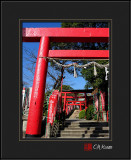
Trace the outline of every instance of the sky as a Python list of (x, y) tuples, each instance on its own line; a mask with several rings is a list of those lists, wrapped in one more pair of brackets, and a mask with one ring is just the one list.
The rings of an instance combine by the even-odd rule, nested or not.
[[(74, 78), (73, 74), (71, 75), (72, 74), (67, 74), (66, 73), (65, 78), (63, 82), (63, 85), (69, 85), (74, 89), (84, 89), (84, 87), (86, 83), (86, 80), (85, 82), (84, 78), (78, 76), (77, 78)], [(59, 22), (48, 22), (32, 23), (24, 22), (22, 25), (23, 28), (52, 28), (61, 27), (61, 23)], [(23, 71), (23, 81), (24, 81), (30, 84), (28, 85), (31, 86), (32, 86), (33, 82), (33, 80), (29, 80), (30, 78), (33, 79), (33, 77), (34, 75), (26, 69), (26, 65), (27, 66), (29, 65), (25, 59), (26, 57), (25, 51), (23, 48), (23, 67), (22, 65)], [(36, 57), (38, 53), (39, 43), (39, 42), (23, 42), (22, 45), (22, 47), (35, 53)], [(50, 77), (49, 79), (47, 76), (47, 80), (46, 83), (51, 83)]]

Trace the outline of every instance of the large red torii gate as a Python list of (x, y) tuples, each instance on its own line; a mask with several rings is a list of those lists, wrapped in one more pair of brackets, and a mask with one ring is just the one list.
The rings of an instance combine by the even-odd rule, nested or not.
[(40, 136), (41, 132), (41, 126), (43, 110), (44, 97), (46, 80), (48, 61), (47, 57), (55, 58), (70, 59), (109, 59), (109, 50), (49, 50), (49, 46), (50, 42), (108, 42), (109, 40), (109, 28), (24, 28), (22, 31), (22, 41), (25, 42), (40, 42), (39, 47), (34, 78), (32, 90), (31, 100), (30, 103), (28, 119), (26, 133), (26, 137)]

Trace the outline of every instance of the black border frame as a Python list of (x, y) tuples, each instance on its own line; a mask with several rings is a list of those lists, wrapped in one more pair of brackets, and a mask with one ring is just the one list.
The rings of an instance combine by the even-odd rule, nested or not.
[[(122, 39), (126, 34), (126, 39), (122, 40), (124, 45), (126, 41), (126, 44), (129, 48), (125, 48), (125, 56), (127, 51), (128, 52), (130, 47), (127, 33), (130, 34), (129, 30), (130, 25), (129, 22), (131, 21), (125, 18), (130, 18), (127, 13), (130, 13), (130, 1), (121, 2), (104, 2), (100, 1), (96, 2), (92, 1), (93, 2), (75, 2), (75, 5), (73, 4), (74, 2), (64, 2), (64, 7), (62, 2), (57, 2), (57, 6), (55, 4), (55, 9), (51, 6), (56, 2), (43, 2), (40, 4), (44, 3), (44, 6), (36, 3), (35, 2), (31, 3), (27, 2), (9, 2), (7, 1), (2, 4), (2, 65), (4, 72), (2, 69), (2, 122), (4, 122), (4, 128), (2, 125), (2, 158), (6, 159), (9, 158), (15, 159), (19, 157), (20, 159), (24, 158), (44, 158), (39, 153), (43, 154), (40, 151), (41, 142), (39, 145), (39, 151), (36, 151), (39, 157), (32, 152), (32, 155), (28, 150), (28, 154), (25, 147), (30, 148), (31, 146), (33, 152), (33, 145), (32, 146), (27, 143), (23, 144), (23, 142), (18, 142), (18, 130), (16, 126), (18, 126), (18, 99), (19, 99), (17, 95), (19, 88), (17, 84), (18, 80), (18, 75), (19, 73), (18, 68), (19, 64), (17, 60), (18, 60), (18, 28), (13, 27), (18, 25), (18, 17), (21, 18), (28, 18), (32, 17), (38, 19), (38, 17), (50, 18), (55, 19), (56, 17), (60, 19), (65, 17), (68, 18), (86, 18), (87, 16), (91, 19), (95, 14), (97, 18), (99, 17), (103, 18), (104, 17), (113, 17), (113, 27), (117, 27), (119, 22), (121, 24), (120, 28), (115, 29), (115, 34), (113, 30), (113, 43), (118, 44), (115, 42), (120, 40), (116, 38), (116, 33), (119, 33), (120, 29), (122, 25), (119, 20), (120, 15), (124, 24), (125, 21), (126, 29), (124, 27), (124, 34), (121, 33)], [(104, 158), (104, 152), (99, 153), (97, 152), (92, 152), (94, 157), (100, 157), (99, 159), (110, 159), (114, 158), (119, 159), (129, 159), (130, 156), (124, 153), (130, 153), (130, 146), (128, 149), (127, 147), (122, 139), (121, 139), (123, 147), (121, 151), (118, 145), (116, 145), (117, 148), (116, 153), (118, 154), (117, 158), (113, 152), (105, 152), (106, 154)], [(126, 59), (128, 63), (124, 63), (126, 68), (128, 72), (122, 72), (125, 76), (127, 84), (125, 84), (126, 89), (128, 92), (127, 83), (130, 88), (130, 82), (129, 84), (130, 76), (129, 78), (130, 72), (129, 68), (130, 62), (130, 55), (127, 55), (123, 61)], [(71, 143), (65, 144), (67, 151), (69, 147), (77, 146), (79, 149), (75, 148), (76, 152), (76, 155), (81, 155), (84, 159), (85, 153), (81, 151), (81, 147), (82, 149), (84, 144), (79, 142), (79, 146), (77, 142), (72, 145)], [(41, 11), (42, 6), (46, 11), (45, 7), (49, 9), (51, 7), (52, 9), (52, 13), (48, 13), (48, 15), (44, 14), (42, 16)], [(103, 9), (106, 9), (103, 15), (100, 16), (101, 11), (100, 9), (98, 13), (96, 6), (99, 8), (104, 7)], [(90, 12), (91, 13), (86, 15), (83, 13), (89, 13), (89, 8), (96, 9), (94, 12)], [(128, 123), (127, 118), (130, 114), (130, 106), (127, 115), (124, 120)], [(119, 140), (119, 135), (117, 135), (118, 132), (115, 128), (115, 138)], [(76, 13), (76, 9), (80, 9), (79, 8), (83, 9), (79, 15)], [(125, 102), (125, 104), (130, 105), (130, 90), (129, 92), (129, 96), (126, 97), (129, 99), (128, 103)], [(55, 157), (49, 157), (58, 159), (58, 156), (51, 150), (52, 155), (55, 155)], [(69, 14), (71, 10), (70, 5), (74, 8), (71, 16)], [(117, 118), (113, 125), (119, 130), (119, 126), (116, 126)], [(118, 65), (121, 57), (116, 57), (119, 59), (118, 61), (115, 56), (115, 58)], [(58, 145), (52, 143), (52, 147), (57, 147), (60, 149)], [(33, 13), (33, 9), (37, 8), (37, 14)], [(12, 143), (16, 147), (14, 152), (12, 147)], [(117, 67), (113, 69), (114, 74), (118, 68)], [(87, 154), (90, 159), (92, 157), (90, 153)], [(14, 99), (16, 100), (12, 100), (14, 94), (17, 98)], [(14, 89), (13, 87), (17, 88), (13, 92), (9, 91)], [(118, 80), (117, 76), (121, 76), (119, 74), (114, 77)], [(115, 47), (119, 46), (114, 46), (113, 50), (117, 51)], [(116, 99), (121, 98), (116, 95), (115, 96)], [(38, 146), (38, 143), (34, 142), (35, 146)], [(46, 146), (49, 147), (50, 145), (46, 143)], [(68, 8), (68, 12), (66, 12), (66, 7)], [(89, 3), (87, 4), (84, 7), (84, 3)], [(56, 8), (57, 12), (53, 12)], [(25, 17), (24, 13), (28, 13)], [(12, 55), (8, 54), (12, 51)], [(126, 128), (126, 124), (122, 127)], [(71, 154), (69, 153), (71, 158), (73, 158)], [(121, 44), (119, 47), (122, 50)], [(125, 139), (129, 137), (128, 136), (123, 138)], [(77, 154), (77, 149), (80, 152)], [(87, 8), (86, 12), (83, 10)], [(13, 108), (14, 112), (12, 111), (11, 107)], [(127, 148), (129, 151), (124, 150)], [(121, 8), (119, 4), (119, 3), (121, 3)], [(120, 116), (121, 114), (120, 110), (119, 112)], [(128, 140), (130, 141), (130, 135)], [(22, 7), (24, 3), (24, 8)], [(108, 12), (111, 10), (113, 12)], [(128, 17), (123, 17), (126, 15)], [(13, 37), (11, 36), (13, 32)], [(24, 155), (22, 154), (24, 150)], [(64, 158), (69, 158), (68, 156)], [(108, 7), (107, 7), (107, 3), (108, 3)], [(10, 108), (7, 106), (11, 106)], [(58, 13), (63, 12), (60, 14)], [(32, 4), (35, 3), (35, 5)], [(110, 10), (107, 9), (110, 8)], [(125, 113), (125, 111), (122, 112)], [(12, 125), (9, 124), (12, 123)], [(43, 150), (46, 151), (46, 149)]]

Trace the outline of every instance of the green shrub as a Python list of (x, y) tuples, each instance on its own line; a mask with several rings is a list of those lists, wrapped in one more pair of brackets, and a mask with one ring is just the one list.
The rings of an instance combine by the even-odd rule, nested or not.
[(86, 119), (89, 120), (93, 119), (94, 117), (94, 107), (95, 106), (91, 105), (87, 108), (86, 113)]
[(97, 114), (94, 115), (94, 120), (97, 120)]
[(85, 117), (85, 110), (81, 110), (83, 111), (80, 111), (79, 115), (79, 119), (84, 119)]

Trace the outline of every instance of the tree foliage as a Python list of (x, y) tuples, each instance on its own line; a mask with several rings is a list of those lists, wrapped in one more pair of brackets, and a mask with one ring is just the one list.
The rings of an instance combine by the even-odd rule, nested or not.
[[(87, 68), (83, 68), (81, 71), (81, 73), (83, 77), (87, 82), (85, 86), (85, 89), (87, 89), (91, 87), (95, 88), (94, 89), (98, 88), (104, 91), (105, 91), (105, 90), (108, 86), (108, 82), (109, 81), (105, 80), (106, 73), (105, 75), (105, 69), (101, 69), (97, 67), (96, 69), (97, 71), (97, 76), (94, 76), (94, 66), (91, 66)], [(106, 60), (100, 60), (98, 61), (97, 62), (97, 63), (102, 64), (106, 64), (109, 62)], [(84, 61), (83, 63), (85, 63)], [(86, 63), (88, 63), (87, 61)]]
[(81, 110), (83, 111), (80, 111), (79, 115), (79, 119), (85, 119), (85, 110)]
[[(69, 85), (62, 85), (62, 91), (66, 91), (74, 89)], [(57, 89), (60, 91), (61, 91), (61, 86)]]
[(108, 26), (108, 22), (63, 22), (62, 24), (62, 28), (82, 28), (87, 27), (102, 28), (107, 28)]
[(86, 119), (89, 120), (93, 119), (94, 115), (95, 115), (94, 112), (94, 106), (92, 105), (90, 105), (86, 110), (85, 116), (86, 114)]

